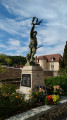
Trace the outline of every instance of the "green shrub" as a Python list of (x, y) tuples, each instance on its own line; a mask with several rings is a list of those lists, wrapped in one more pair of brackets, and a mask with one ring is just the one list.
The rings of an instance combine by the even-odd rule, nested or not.
[(43, 104), (44, 102), (45, 94), (43, 89), (41, 88), (40, 87), (39, 90), (36, 89), (32, 92), (31, 97), (32, 103), (36, 102), (34, 103), (36, 104)]
[(56, 85), (59, 85), (64, 91), (64, 95), (67, 95), (67, 76), (56, 76), (58, 77), (54, 77), (45, 79), (45, 82), (46, 86), (50, 87), (49, 86), (51, 85), (52, 87)]
[[(7, 118), (14, 115), (25, 111), (38, 106), (43, 105), (46, 103), (45, 100), (46, 96), (45, 91), (41, 88), (39, 88), (39, 90), (32, 91), (32, 92), (30, 96), (29, 100), (25, 100), (25, 95), (17, 92), (16, 89), (16, 87), (12, 85), (6, 85), (1, 88), (0, 89), (0, 120)], [(47, 80), (47, 83), (46, 81), (44, 82), (48, 85), (49, 85), (51, 84), (47, 84), (48, 82), (50, 80)], [(50, 104), (52, 104), (53, 101), (52, 100)], [(54, 99), (56, 98), (55, 96)]]
[(33, 98), (26, 101), (26, 110), (28, 110), (32, 108), (37, 107), (37, 98)]
[(6, 84), (7, 85), (3, 85), (1, 88), (2, 95), (3, 94), (9, 94), (9, 95), (16, 91), (17, 87), (16, 85)]
[(38, 106), (42, 105), (44, 101), (42, 100), (44, 100), (43, 97), (44, 99), (43, 93), (44, 95), (44, 91), (40, 88), (40, 91), (34, 90), (36, 91), (33, 91), (31, 95), (29, 100), (25, 100), (25, 95), (23, 94), (18, 93), (15, 88), (15, 86), (11, 85), (6, 85), (1, 88), (0, 89), (0, 119), (4, 119), (14, 115), (25, 111), (35, 107)]
[(19, 94), (21, 93), (16, 92), (16, 90), (15, 86), (11, 85), (6, 85), (1, 88), (0, 89), (0, 119), (2, 119), (12, 116), (14, 114), (16, 114), (22, 111), (24, 111), (24, 110), (26, 106), (25, 99), (25, 95), (23, 94)]
[(61, 77), (62, 75), (65, 76), (67, 75), (67, 66), (65, 67), (63, 67), (59, 69), (58, 73)]

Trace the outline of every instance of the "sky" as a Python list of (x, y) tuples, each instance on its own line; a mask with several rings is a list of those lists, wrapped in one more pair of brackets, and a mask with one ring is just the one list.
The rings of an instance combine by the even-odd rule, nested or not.
[(0, 0), (0, 53), (4, 53), (4, 54), (13, 56), (15, 55), (20, 56), (18, 55), (25, 56), (29, 52), (30, 36), (30, 31), (32, 26), (31, 25), (32, 18), (36, 16), (39, 20), (43, 19), (42, 23), (38, 26), (35, 27), (35, 29), (37, 32), (37, 36), (38, 46), (42, 45), (42, 47), (38, 48), (36, 53), (35, 56), (45, 55), (52, 54), (59, 54), (63, 55), (64, 48), (67, 40), (67, 0)]

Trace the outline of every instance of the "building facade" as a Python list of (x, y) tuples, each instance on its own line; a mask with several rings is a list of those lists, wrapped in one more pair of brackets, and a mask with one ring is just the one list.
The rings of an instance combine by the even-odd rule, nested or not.
[(36, 55), (35, 60), (39, 65), (40, 63), (40, 65), (43, 69), (45, 71), (58, 71), (59, 69), (59, 59), (62, 59), (62, 56), (59, 54), (54, 54), (50, 55), (45, 55), (39, 56), (37, 57)]

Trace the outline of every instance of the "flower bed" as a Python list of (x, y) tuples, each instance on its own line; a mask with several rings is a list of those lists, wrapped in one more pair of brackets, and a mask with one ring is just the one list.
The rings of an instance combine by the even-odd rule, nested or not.
[(67, 75), (65, 76), (59, 76), (47, 78), (45, 80), (45, 84), (47, 88), (48, 92), (48, 94), (52, 94), (53, 88), (53, 86), (55, 86), (59, 85), (64, 91), (63, 90), (62, 94), (61, 93), (60, 91), (60, 95), (64, 95), (65, 96), (67, 96)]
[(45, 100), (45, 104), (52, 105), (58, 104), (57, 103), (60, 99), (59, 95), (49, 95), (47, 96), (46, 96)]
[(29, 100), (25, 100), (25, 94), (21, 94), (17, 92), (14, 86), (10, 85), (6, 85), (1, 88), (0, 89), (0, 112), (1, 110), (0, 115), (0, 119), (8, 118), (9, 117), (14, 115), (25, 111), (35, 107), (41, 106), (46, 104), (53, 105), (57, 104), (60, 99), (60, 96), (58, 95), (47, 95), (44, 89), (43, 89), (39, 87), (39, 89), (35, 89), (34, 91), (28, 91), (28, 93), (31, 92), (30, 97), (29, 95)]

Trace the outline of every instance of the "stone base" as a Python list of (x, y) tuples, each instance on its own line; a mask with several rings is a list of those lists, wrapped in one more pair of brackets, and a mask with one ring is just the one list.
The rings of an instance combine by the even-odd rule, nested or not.
[(31, 86), (29, 87), (25, 86), (21, 86), (20, 84), (20, 91), (24, 93), (26, 93), (31, 90), (34, 90), (36, 86), (41, 85), (45, 86), (44, 85), (44, 74), (43, 69), (39, 66), (26, 66), (22, 68), (21, 81), (22, 83), (22, 76), (25, 74), (30, 74), (31, 76)]

